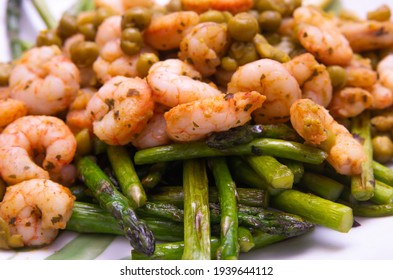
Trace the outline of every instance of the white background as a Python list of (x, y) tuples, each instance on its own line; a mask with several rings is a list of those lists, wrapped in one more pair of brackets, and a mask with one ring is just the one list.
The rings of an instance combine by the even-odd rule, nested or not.
[[(285, 260), (291, 259), (310, 260), (314, 259), (323, 260), (327, 259), (338, 260), (373, 260), (384, 259), (393, 260), (393, 216), (388, 218), (356, 219), (362, 226), (352, 229), (348, 234), (340, 233), (324, 228), (319, 227), (311, 233), (297, 238), (280, 243), (240, 256), (244, 259)], [(23, 5), (22, 38), (34, 40), (35, 36), (39, 29), (44, 28), (43, 24), (32, 8), (30, 0), (25, 0)], [(367, 10), (373, 9), (382, 3), (393, 4), (393, 0), (345, 0), (341, 2), (343, 6), (357, 12), (360, 16), (364, 16)], [(0, 0), (1, 23), (0, 26), (0, 61), (6, 61), (9, 57), (9, 51), (6, 44), (5, 23), (4, 13), (6, 2), (5, 0)], [(60, 16), (62, 10), (70, 5), (72, 1), (47, 1), (55, 16)], [(115, 259), (119, 256), (123, 258), (123, 254), (128, 252), (128, 248), (122, 249), (122, 246), (118, 246), (116, 250), (111, 250), (104, 252), (102, 259)], [(54, 248), (47, 248), (44, 251), (40, 251), (35, 254), (21, 253), (17, 255), (16, 259), (27, 259), (44, 257)], [(7, 253), (0, 252), (0, 259), (8, 259)], [(126, 246), (128, 243), (120, 243)]]

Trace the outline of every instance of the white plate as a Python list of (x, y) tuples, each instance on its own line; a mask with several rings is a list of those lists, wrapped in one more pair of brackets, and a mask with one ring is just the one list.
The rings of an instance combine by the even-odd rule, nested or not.
[[(318, 227), (309, 234), (279, 243), (241, 255), (241, 259), (287, 260), (292, 259), (308, 260), (313, 259), (330, 259), (339, 260), (350, 259), (354, 260), (367, 259), (393, 259), (393, 244), (392, 240), (393, 224), (393, 216), (384, 218), (356, 218), (362, 226), (354, 228), (348, 233), (339, 233), (326, 228)], [(106, 237), (95, 235), (81, 235), (69, 232), (62, 232), (51, 246), (36, 250), (10, 251), (0, 251), (0, 259), (44, 259), (50, 256), (57, 256), (63, 259), (128, 259), (130, 255), (130, 246), (124, 238), (110, 236)], [(24, 0), (23, 5), (22, 38), (33, 41), (38, 30), (44, 27), (29, 0)], [(393, 4), (391, 0), (341, 0), (341, 6), (352, 10), (364, 17), (366, 12), (384, 3)], [(63, 10), (71, 5), (73, 1), (58, 0), (56, 1), (47, 1), (55, 16), (60, 16)], [(9, 57), (9, 50), (5, 45), (5, 29), (4, 23), (0, 25), (0, 41), (4, 43), (0, 45), (0, 61), (7, 61)], [(0, 0), (0, 11), (5, 11), (6, 0)], [(4, 22), (4, 14), (0, 15), (0, 21)]]

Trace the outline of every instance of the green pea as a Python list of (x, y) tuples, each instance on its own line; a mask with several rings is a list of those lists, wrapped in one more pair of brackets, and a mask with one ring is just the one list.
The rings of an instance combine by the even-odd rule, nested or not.
[(94, 24), (96, 17), (96, 12), (91, 11), (89, 12), (84, 12), (79, 14), (77, 18), (77, 24), (79, 25), (90, 24)]
[(202, 22), (210, 22), (223, 23), (227, 21), (225, 16), (221, 11), (215, 10), (208, 10), (200, 15), (199, 21)]
[(75, 134), (76, 143), (77, 143), (76, 153), (77, 157), (81, 157), (86, 155), (91, 154), (92, 150), (92, 139), (90, 134), (89, 129), (85, 128), (87, 129), (82, 129), (82, 130)]
[(235, 42), (231, 44), (229, 51), (229, 56), (234, 59), (235, 59), (238, 65), (240, 66), (256, 60), (259, 58), (258, 54), (254, 45), (252, 42)]
[(152, 15), (151, 11), (149, 9), (142, 7), (133, 7), (125, 12), (122, 17), (121, 23), (121, 27), (123, 30), (127, 28), (137, 28), (141, 30), (142, 30), (147, 27), (150, 23)]
[(285, 2), (281, 0), (256, 0), (255, 7), (259, 12), (270, 10), (280, 12), (278, 13), (283, 14), (287, 11), (286, 10)]
[(238, 65), (237, 61), (235, 59), (228, 56), (221, 58), (221, 67), (226, 71), (235, 71), (237, 69)]
[(383, 135), (379, 135), (381, 136), (377, 136), (373, 137), (372, 141), (373, 151), (373, 156), (375, 160), (379, 162), (384, 163), (392, 159), (393, 155), (393, 143), (389, 136)]
[(289, 55), (283, 51), (267, 43), (260, 42), (255, 44), (255, 47), (259, 56), (263, 58), (267, 58), (281, 62), (281, 63), (288, 62), (290, 59)]
[(10, 63), (0, 63), (0, 86), (7, 86), (9, 82), (9, 78), (12, 70), (12, 64)]
[(151, 66), (155, 63), (159, 61), (159, 59), (157, 55), (153, 53), (144, 53), (140, 55), (137, 61), (136, 68), (138, 73), (140, 77), (146, 77)]
[(106, 7), (101, 7), (96, 10), (94, 21), (94, 26), (95, 24), (96, 28), (100, 25), (101, 25), (104, 20), (111, 16), (115, 15), (115, 13), (113, 10)]
[(284, 17), (289, 17), (293, 14), (294, 10), (302, 5), (302, 0), (285, 0), (283, 1), (285, 5), (285, 10), (282, 15)]
[(284, 38), (279, 34), (275, 32), (270, 32), (272, 33), (264, 33), (264, 35), (269, 44), (273, 45), (277, 45), (282, 42), (282, 38)]
[(280, 27), (282, 19), (282, 17), (280, 13), (275, 11), (264, 11), (259, 14), (258, 21), (259, 25), (262, 30), (263, 31), (272, 32), (276, 31)]
[(121, 43), (120, 45), (123, 52), (128, 55), (134, 55), (138, 53), (143, 45), (143, 38), (141, 33), (138, 29), (134, 28), (127, 28), (122, 31), (121, 39)]
[(391, 11), (389, 6), (385, 4), (373, 11), (369, 11), (367, 14), (367, 19), (370, 20), (381, 21), (379, 22), (387, 21), (390, 19), (391, 15)]
[(95, 40), (96, 32), (97, 31), (94, 24), (92, 23), (85, 23), (87, 24), (79, 25), (78, 29), (81, 34), (84, 35), (85, 40), (89, 41), (93, 41)]
[(229, 22), (229, 21), (233, 16), (231, 12), (227, 11), (222, 11), (223, 16), (224, 15), (226, 23), (227, 22)]
[(327, 70), (329, 74), (333, 88), (338, 89), (344, 87), (346, 83), (347, 77), (347, 75), (345, 69), (342, 67), (337, 65), (327, 66)]
[(76, 17), (73, 16), (66, 13), (60, 18), (59, 25), (58, 24), (57, 32), (60, 37), (64, 39), (70, 37), (78, 32), (78, 25)]
[(358, 14), (350, 10), (344, 9), (343, 9), (339, 11), (338, 16), (339, 19), (347, 20), (352, 21), (359, 21), (361, 20)]
[(44, 30), (40, 31), (36, 39), (36, 46), (40, 47), (41, 46), (47, 46), (56, 45), (60, 47), (62, 46), (62, 41), (60, 37), (58, 36), (54, 30)]
[(73, 44), (70, 48), (70, 53), (71, 59), (78, 67), (82, 68), (90, 66), (94, 63), (97, 58), (99, 54), (99, 50), (97, 44), (94, 42), (89, 41), (86, 41), (82, 42), (78, 42)]
[(165, 6), (169, 13), (170, 12), (174, 12), (181, 11), (182, 9), (182, 5), (181, 0), (171, 0), (165, 5), (167, 6)]
[(253, 16), (248, 13), (244, 12), (237, 14), (228, 21), (228, 30), (232, 38), (233, 38), (238, 41), (244, 42), (251, 41), (256, 34), (257, 34), (259, 30), (259, 26), (258, 22)]
[(259, 14), (258, 10), (254, 9), (253, 9), (246, 11), (258, 21)]

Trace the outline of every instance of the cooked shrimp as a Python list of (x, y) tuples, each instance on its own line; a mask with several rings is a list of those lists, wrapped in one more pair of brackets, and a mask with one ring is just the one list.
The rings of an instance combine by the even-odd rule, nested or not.
[(183, 39), (180, 44), (180, 49), (179, 58), (186, 61), (191, 61), (191, 63), (195, 68), (198, 71), (204, 76), (209, 76), (215, 73), (217, 68), (221, 61), (221, 58), (227, 49), (229, 44), (229, 38), (226, 25), (213, 22), (203, 22), (193, 27), (187, 35)]
[(354, 52), (360, 53), (361, 52), (380, 49), (388, 48), (393, 46), (393, 21), (384, 21), (382, 22), (370, 20), (365, 20), (363, 21), (343, 21), (338, 24), (339, 29), (341, 33), (345, 36)]
[(328, 65), (342, 65), (344, 66), (348, 64), (352, 58), (353, 52), (347, 40), (340, 32), (331, 19), (328, 18), (321, 13), (317, 8), (310, 6), (296, 8), (293, 14), (294, 19), (298, 28), (297, 37), (303, 47), (308, 51), (314, 55), (316, 59)]
[[(14, 184), (26, 180), (36, 178), (49, 179), (51, 174), (60, 173), (62, 168), (70, 163), (74, 156), (76, 148), (76, 141), (74, 136), (68, 127), (61, 119), (50, 116), (25, 116), (16, 120), (7, 126), (0, 135), (0, 173), (3, 179), (9, 184)], [(43, 156), (42, 167), (38, 166), (34, 161)]]
[(117, 76), (134, 77), (138, 76), (137, 65), (137, 61), (141, 54), (149, 52), (150, 53), (156, 53), (150, 46), (143, 46), (137, 54), (130, 56), (125, 54), (120, 47), (121, 39), (121, 16), (112, 16), (105, 20), (99, 27), (97, 32), (96, 41), (100, 49), (100, 52), (99, 56), (93, 64), (93, 69), (98, 80), (102, 83), (104, 83), (112, 78)]
[(343, 125), (341, 125), (336, 121), (333, 118), (325, 108), (317, 104), (313, 101), (309, 99), (300, 99), (293, 104), (290, 111), (291, 115), (290, 119), (293, 127), (303, 138), (306, 142), (319, 147), (328, 153), (327, 161), (333, 166), (338, 173), (346, 175), (354, 175), (361, 173), (361, 165), (365, 160), (366, 156), (362, 146)]
[(80, 43), (85, 41), (85, 38), (83, 34), (79, 33), (78, 33), (74, 35), (73, 35), (65, 40), (65, 41), (62, 48), (63, 53), (69, 58), (71, 58), (71, 46), (74, 44)]
[(2, 203), (0, 201), (0, 217), (8, 224), (11, 234), (21, 235), (24, 246), (39, 246), (51, 244), (55, 239), (60, 229), (64, 229), (71, 216), (75, 198), (69, 189), (61, 185), (50, 180), (40, 179), (32, 179), (7, 187)]
[(386, 110), (371, 118), (371, 123), (373, 127), (375, 127), (378, 132), (390, 132), (393, 128), (393, 112), (390, 110)]
[[(136, 147), (137, 149), (141, 149), (158, 146), (169, 144), (171, 141), (166, 131), (166, 121), (164, 117), (164, 111), (158, 111), (155, 109), (154, 115), (149, 120), (145, 127), (132, 142), (132, 145)], [(159, 105), (154, 106), (158, 107)]]
[(170, 50), (179, 48), (180, 43), (184, 36), (188, 33), (191, 28), (199, 23), (199, 16), (197, 13), (190, 11), (180, 11), (156, 17), (154, 17), (149, 25), (145, 30), (143, 34), (145, 43), (157, 50)]
[(247, 11), (251, 9), (253, 5), (253, 0), (181, 0), (183, 10), (190, 10), (194, 11), (198, 13), (202, 13), (209, 10), (213, 10), (228, 11), (234, 14)]
[(201, 81), (201, 74), (192, 66), (178, 59), (166, 59), (168, 60), (156, 62), (150, 69), (147, 77), (147, 81), (151, 88), (153, 93), (153, 100), (168, 107), (173, 107), (180, 104), (204, 98), (222, 95), (220, 91), (214, 87)]
[(10, 91), (9, 87), (0, 87), (0, 99), (6, 99), (10, 97)]
[(79, 89), (80, 76), (78, 68), (65, 56), (57, 46), (53, 45), (33, 48), (23, 54), (12, 71), (10, 76), (9, 83), (12, 98), (22, 101), (26, 106), (29, 114), (34, 114), (53, 115), (66, 110), (76, 96)]
[(354, 55), (349, 65), (345, 67), (347, 78), (346, 82), (346, 86), (366, 88), (371, 87), (377, 82), (377, 72), (372, 69), (371, 60), (367, 58), (363, 58), (358, 55)]
[(119, 41), (121, 37), (122, 32), (121, 27), (121, 16), (117, 15), (115, 16), (111, 16), (105, 19), (99, 26), (96, 34), (95, 41), (100, 49), (101, 50), (103, 49), (108, 42), (117, 41)]
[[(94, 63), (93, 66), (94, 73), (95, 73), (98, 80), (102, 83), (104, 83), (114, 77), (119, 76), (131, 77), (135, 77), (139, 75), (137, 68), (137, 61), (141, 54), (146, 53), (156, 53), (151, 48), (146, 46), (142, 47), (140, 51), (136, 54), (132, 56), (125, 55), (121, 50), (119, 43), (114, 45), (113, 52), (111, 55), (113, 60), (105, 59), (106, 55), (100, 55)], [(119, 55), (114, 56), (115, 52)]]
[(385, 57), (379, 62), (377, 66), (377, 70), (379, 77), (379, 82), (384, 86), (388, 88), (392, 91), (393, 91), (393, 54), (390, 54)]
[(91, 88), (84, 88), (80, 89), (77, 96), (71, 104), (67, 113), (66, 118), (66, 123), (71, 130), (75, 133), (85, 128), (92, 129), (92, 122), (89, 114), (86, 110), (87, 105), (89, 101), (96, 91), (95, 89)]
[(381, 83), (377, 82), (370, 88), (368, 90), (372, 96), (372, 103), (370, 107), (370, 109), (374, 109), (379, 110), (383, 109), (388, 108), (393, 105), (393, 92), (388, 88), (382, 85)]
[(306, 53), (295, 57), (288, 62), (284, 63), (284, 65), (287, 69), (295, 78), (299, 84), (301, 88), (302, 92), (302, 98), (309, 98), (318, 104), (322, 106), (327, 107), (331, 101), (332, 97), (332, 91), (333, 91), (329, 74), (323, 64), (319, 64), (315, 59), (313, 55), (309, 53)]
[(328, 108), (331, 115), (336, 118), (347, 118), (357, 116), (365, 110), (371, 107), (373, 103), (373, 98), (372, 94), (368, 91), (359, 87), (345, 87), (334, 92), (332, 100)]
[(93, 132), (101, 140), (110, 145), (124, 145), (134, 140), (138, 133), (142, 131), (146, 124), (153, 114), (154, 102), (152, 101), (150, 88), (144, 80), (138, 77), (130, 78), (118, 76), (111, 79), (100, 88), (88, 102), (86, 110), (91, 116), (93, 121)]
[(253, 116), (254, 121), (258, 123), (270, 123), (285, 122), (289, 120), (289, 111), (290, 107), (296, 100), (301, 98), (301, 91), (297, 81), (281, 63), (270, 59), (262, 59), (246, 64), (238, 68), (232, 76), (231, 80), (228, 85), (228, 93), (234, 93), (242, 91), (257, 91), (262, 95), (266, 96), (266, 100), (261, 107), (254, 111)]
[(226, 131), (231, 128), (243, 125), (251, 120), (251, 116), (252, 112), (261, 106), (266, 97), (255, 91), (249, 92), (240, 92), (233, 94), (222, 95), (195, 101), (179, 105), (166, 112), (164, 116), (167, 123), (167, 132), (170, 138), (176, 141), (193, 141), (205, 138), (212, 132)]
[(27, 113), (27, 109), (23, 102), (11, 98), (3, 99), (0, 98), (0, 132), (9, 124), (13, 122), (15, 120), (26, 115)]

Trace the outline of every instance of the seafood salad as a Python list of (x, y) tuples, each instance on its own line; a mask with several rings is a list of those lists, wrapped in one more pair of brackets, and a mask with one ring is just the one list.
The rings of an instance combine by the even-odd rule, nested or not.
[[(30, 43), (19, 38), (21, 1), (7, 1), (7, 25), (12, 59), (0, 61), (0, 252), (34, 251), (51, 246), (65, 233), (74, 233), (94, 239), (98, 235), (109, 242), (119, 237), (130, 259), (230, 260), (246, 258), (276, 243), (303, 241), (303, 247), (312, 232), (321, 229), (349, 235), (363, 218), (393, 216), (393, 170), (387, 167), (393, 157), (393, 24), (390, 5), (380, 4), (361, 16), (350, 10), (334, 10), (334, 2), (317, 5), (299, 0), (203, 0), (138, 1), (132, 0), (77, 0), (56, 19), (42, 1), (32, 1), (45, 24)], [(47, 256), (51, 259), (67, 258), (67, 253)]]

